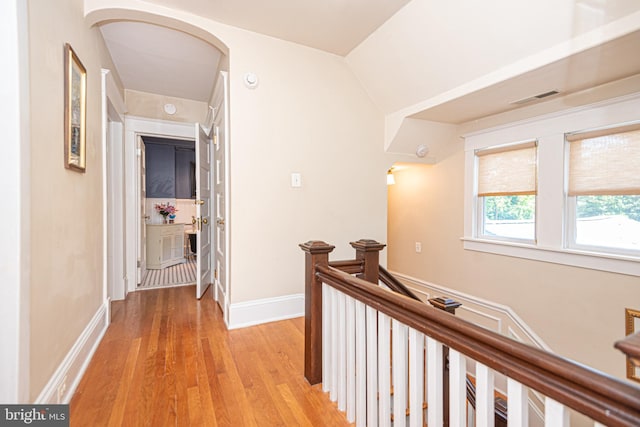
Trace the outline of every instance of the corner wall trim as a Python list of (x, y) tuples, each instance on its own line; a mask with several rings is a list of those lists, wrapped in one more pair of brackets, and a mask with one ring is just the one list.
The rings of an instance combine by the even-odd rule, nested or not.
[(229, 305), (229, 322), (228, 329), (236, 329), (260, 324), (275, 321), (304, 316), (304, 294), (292, 294), (292, 295), (248, 301)]
[[(463, 304), (462, 309), (495, 322), (498, 327), (494, 331), (545, 350), (551, 352), (553, 351), (514, 311), (511, 307), (500, 304), (442, 286), (421, 280), (398, 272), (389, 271), (395, 276), (403, 282), (413, 290), (428, 297), (444, 295), (452, 297)], [(472, 303), (473, 307), (464, 307), (468, 303)], [(514, 326), (516, 329), (509, 328), (510, 325)], [(505, 325), (509, 329), (504, 330)], [(511, 334), (507, 334), (510, 329)], [(521, 339), (522, 335), (526, 339)], [(517, 332), (521, 332), (519, 336)]]
[(98, 345), (101, 341), (106, 331), (109, 322), (107, 316), (109, 312), (107, 305), (109, 301), (105, 301), (98, 309), (54, 373), (37, 398), (34, 403), (37, 404), (65, 404), (69, 403)]

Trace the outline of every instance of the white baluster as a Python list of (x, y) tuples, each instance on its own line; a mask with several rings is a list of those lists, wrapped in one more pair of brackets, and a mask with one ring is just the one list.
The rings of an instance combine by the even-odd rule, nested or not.
[(393, 319), (392, 323), (393, 333), (392, 332), (393, 340), (393, 367), (392, 371), (393, 375), (393, 383), (394, 395), (393, 399), (394, 427), (404, 427), (406, 423), (407, 393), (407, 350), (408, 328), (407, 326)]
[(554, 400), (546, 396), (545, 401), (545, 427), (568, 427), (570, 423), (569, 411), (565, 406)]
[(356, 401), (355, 392), (355, 371), (356, 367), (355, 344), (355, 301), (352, 297), (346, 296), (346, 393), (346, 414), (347, 420), (352, 424), (355, 420), (355, 405)]
[(528, 427), (528, 388), (516, 381), (510, 378), (507, 379), (508, 394), (507, 398), (508, 402), (508, 424), (510, 425), (522, 427)]
[(479, 363), (477, 363), (476, 368), (476, 415), (477, 427), (494, 427), (494, 374), (492, 370), (486, 366)]
[(338, 408), (341, 412), (346, 410), (346, 295), (339, 291), (338, 296), (338, 374)]
[(409, 329), (409, 377), (410, 389), (409, 393), (410, 427), (423, 427), (423, 402), (424, 398), (423, 394), (424, 386), (423, 382), (424, 374), (424, 335), (414, 329)]
[(367, 365), (366, 342), (366, 305), (359, 301), (355, 301), (356, 323), (355, 325), (356, 329), (356, 357), (356, 425), (358, 427), (367, 425), (366, 402)]
[(442, 353), (443, 349), (442, 344), (430, 337), (427, 337), (427, 387), (428, 409), (428, 420), (427, 424), (430, 426), (443, 426), (443, 355)]
[(449, 397), (450, 401), (449, 408), (449, 418), (451, 427), (466, 427), (466, 360), (463, 355), (453, 349), (449, 349)]
[(324, 392), (328, 392), (330, 389), (330, 361), (331, 347), (330, 335), (331, 321), (330, 294), (330, 287), (326, 284), (323, 283), (322, 288), (322, 366), (322, 388)]
[(391, 361), (390, 360), (390, 318), (379, 311), (378, 316), (378, 390), (379, 401), (378, 403), (379, 413), (379, 419), (378, 421), (380, 426), (391, 426), (391, 421), (390, 417), (391, 413), (390, 396), (391, 391), (390, 376)]
[(367, 329), (367, 340), (366, 344), (367, 348), (367, 426), (373, 426), (378, 425), (378, 361), (378, 331), (377, 327), (378, 315), (377, 311), (371, 307), (366, 307)]
[(334, 402), (337, 400), (338, 380), (338, 300), (338, 292), (335, 288), (331, 287), (330, 294), (331, 318), (331, 334), (330, 338), (331, 342), (330, 366), (330, 400)]

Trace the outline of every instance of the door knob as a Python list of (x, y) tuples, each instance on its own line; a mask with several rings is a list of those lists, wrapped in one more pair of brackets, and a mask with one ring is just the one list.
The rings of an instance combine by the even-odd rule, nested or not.
[(202, 219), (202, 223), (206, 225), (207, 223), (208, 225), (208, 217), (207, 219), (206, 217)]
[(225, 224), (225, 220), (222, 218), (220, 218), (216, 221), (219, 226), (224, 226)]
[(194, 204), (198, 205), (202, 205), (206, 202), (203, 200), (196, 200), (195, 199)]

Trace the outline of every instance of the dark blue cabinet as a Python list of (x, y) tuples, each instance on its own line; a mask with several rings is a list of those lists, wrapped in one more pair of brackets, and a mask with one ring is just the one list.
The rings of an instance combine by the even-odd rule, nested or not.
[(145, 143), (146, 163), (146, 196), (149, 198), (164, 198), (191, 199), (195, 198), (195, 150), (191, 149), (167, 144)]

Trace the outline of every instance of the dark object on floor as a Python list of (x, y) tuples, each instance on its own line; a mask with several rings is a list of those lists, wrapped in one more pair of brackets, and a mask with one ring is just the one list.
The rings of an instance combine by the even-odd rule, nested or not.
[(195, 233), (193, 234), (189, 234), (189, 239), (190, 249), (192, 253), (197, 253), (197, 244), (196, 239), (197, 235)]

